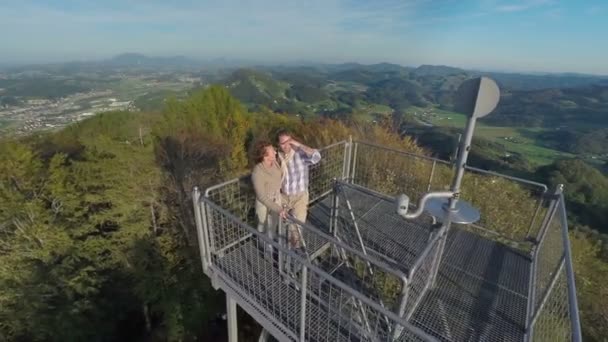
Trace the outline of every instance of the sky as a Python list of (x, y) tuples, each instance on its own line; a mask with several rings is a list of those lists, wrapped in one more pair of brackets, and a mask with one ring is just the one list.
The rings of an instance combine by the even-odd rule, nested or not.
[(301, 0), (218, 1), (196, 0), (18, 0), (0, 0), (0, 63), (33, 63), (104, 59), (120, 53), (133, 52), (157, 56), (182, 55), (197, 58), (211, 58), (246, 59), (270, 63), (319, 62), (326, 63), (356, 62), (363, 63), (391, 62), (403, 65), (438, 64), (474, 69), (502, 71), (575, 72), (608, 75), (608, 45), (605, 41), (608, 31), (608, 0)]

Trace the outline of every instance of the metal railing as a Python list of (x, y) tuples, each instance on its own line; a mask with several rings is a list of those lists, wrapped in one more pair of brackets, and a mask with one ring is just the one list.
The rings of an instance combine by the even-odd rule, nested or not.
[[(438, 260), (439, 241), (449, 233), (442, 227), (436, 227), (413, 256), (399, 267), (395, 262), (396, 257), (374, 245), (378, 232), (357, 229), (352, 238), (341, 240), (336, 231), (352, 229), (344, 224), (349, 218), (344, 210), (348, 207), (335, 194), (335, 181), (340, 180), (383, 196), (388, 203), (397, 194), (406, 193), (415, 203), (425, 192), (447, 190), (454, 171), (450, 162), (363, 142), (342, 141), (321, 149), (322, 161), (310, 169), (310, 200), (312, 204), (334, 195), (327, 231), (305, 223), (289, 221), (301, 227), (305, 242), (313, 247), (315, 254), (300, 255), (287, 248), (282, 234), (275, 241), (255, 230), (254, 193), (248, 176), (226, 182), (207, 189), (203, 197), (195, 191), (196, 215), (203, 270), (214, 279), (225, 277), (254, 301), (259, 312), (267, 316), (267, 322), (275, 322), (286, 338), (296, 340), (332, 340), (321, 336), (335, 336), (339, 339), (359, 338), (363, 340), (431, 340), (435, 338), (408, 322), (427, 291), (433, 286), (432, 274)], [(549, 194), (545, 185), (468, 166), (463, 182), (463, 197), (480, 209), (482, 219), (476, 225), (461, 227), (523, 251), (530, 257), (530, 280), (525, 328), (526, 339), (535, 341), (564, 340), (580, 341), (580, 330), (571, 262), (563, 197)], [(257, 255), (270, 246), (279, 253), (281, 266), (287, 259), (300, 271), (296, 277)], [(233, 251), (239, 251), (241, 260), (249, 260), (249, 265), (239, 267)], [(291, 284), (288, 288), (270, 286), (278, 282)], [(287, 298), (283, 304), (277, 305), (272, 298)], [(352, 222), (360, 222), (364, 215), (360, 213)], [(320, 323), (325, 314), (333, 318)], [(271, 274), (275, 266), (279, 275)]]
[[(321, 240), (321, 245), (328, 245), (327, 258), (316, 258), (296, 253), (285, 245), (286, 237), (271, 239), (207, 198), (201, 196), (198, 208), (204, 208), (207, 227), (215, 227), (242, 232), (229, 235), (220, 235), (206, 241), (205, 245), (215, 252), (203, 253), (205, 259), (204, 264), (210, 265), (207, 272), (228, 278), (238, 289), (242, 296), (249, 298), (256, 303), (257, 314), (274, 323), (285, 336), (292, 340), (321, 340), (326, 341), (359, 339), (363, 340), (392, 341), (392, 334), (395, 326), (406, 327), (400, 338), (417, 341), (435, 341), (433, 337), (413, 326), (398, 314), (397, 303), (385, 297), (385, 293), (370, 291), (375, 284), (385, 283), (386, 279), (394, 279), (399, 287), (406, 283), (406, 275), (372, 256), (366, 255), (329, 235), (308, 224), (289, 218), (283, 224), (296, 224), (300, 226), (306, 241)], [(281, 273), (272, 258), (265, 255), (269, 248), (275, 250), (278, 255), (290, 260), (289, 268), (299, 270), (294, 273)], [(231, 236), (248, 236), (236, 243)]]
[[(470, 202), (480, 210), (481, 221), (469, 226), (522, 249), (530, 250), (530, 241), (540, 229), (541, 218), (547, 206), (547, 186), (540, 183), (467, 166), (462, 186), (462, 198)], [(393, 196), (404, 193), (408, 195), (412, 202), (417, 202), (421, 196), (430, 191), (443, 191), (449, 189), (454, 171), (452, 163), (432, 157), (418, 155), (364, 142), (354, 142), (350, 179), (356, 184)], [(486, 196), (492, 194), (491, 199)]]
[(533, 261), (531, 265), (531, 277), (529, 290), (528, 309), (527, 339), (535, 341), (582, 341), (576, 293), (568, 233), (567, 216), (561, 186), (554, 195), (538, 238), (539, 242), (533, 254)]

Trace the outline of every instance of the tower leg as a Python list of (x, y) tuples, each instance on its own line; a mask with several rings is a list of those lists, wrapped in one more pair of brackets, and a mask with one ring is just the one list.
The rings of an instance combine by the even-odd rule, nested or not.
[(232, 298), (226, 294), (227, 314), (228, 342), (237, 342), (238, 338), (237, 323), (237, 312), (236, 301)]
[(258, 342), (267, 342), (268, 340), (269, 334), (267, 330), (263, 329), (262, 330), (259, 337)]

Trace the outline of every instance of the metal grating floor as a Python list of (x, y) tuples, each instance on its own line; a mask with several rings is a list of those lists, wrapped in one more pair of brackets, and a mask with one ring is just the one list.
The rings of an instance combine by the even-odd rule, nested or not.
[[(340, 196), (339, 225), (339, 237), (350, 246), (356, 249), (361, 250), (353, 225), (353, 221), (344, 201), (349, 201), (367, 251), (395, 268), (407, 273), (417, 257), (425, 247), (431, 236), (433, 229), (431, 216), (424, 214), (418, 219), (407, 221), (398, 216), (395, 212), (393, 203), (383, 198), (376, 197), (348, 188), (343, 188), (344, 196)], [(329, 218), (331, 210), (331, 197), (326, 198), (314, 204), (309, 210), (308, 222), (323, 231), (329, 231)]]
[[(506, 246), (453, 226), (449, 234), (444, 257), (439, 270), (436, 286), (427, 292), (411, 319), (412, 324), (443, 341), (522, 341), (524, 336), (530, 261), (528, 257)], [(394, 213), (394, 205), (388, 201), (347, 188), (345, 192), (355, 213), (357, 223), (369, 252), (405, 271), (411, 266), (417, 254), (422, 251), (431, 234), (431, 218), (427, 216), (415, 221), (405, 221)], [(268, 319), (276, 320), (293, 332), (298, 332), (300, 292), (293, 284), (286, 283), (276, 268), (261, 255), (251, 241), (245, 241), (215, 260), (215, 264), (273, 316)], [(338, 304), (349, 301), (324, 290), (322, 282), (311, 277), (309, 287), (314, 295), (308, 296), (306, 336), (309, 341), (355, 341), (364, 340), (353, 323), (353, 309)], [(311, 205), (307, 222), (328, 233), (331, 199), (328, 197)], [(353, 221), (345, 210), (340, 212), (343, 241), (356, 248), (358, 243), (354, 236), (349, 236), (348, 226)], [(323, 246), (312, 238), (308, 242), (310, 250), (318, 250)]]
[[(531, 258), (505, 245), (486, 239), (476, 234), (453, 226), (449, 234), (443, 261), (440, 266), (435, 288), (428, 292), (411, 319), (412, 323), (439, 339), (449, 341), (523, 341), (524, 335)], [(366, 247), (375, 251), (377, 255), (394, 262), (397, 268), (407, 271), (428, 240), (432, 230), (432, 218), (423, 215), (421, 219), (406, 221), (397, 216), (392, 202), (344, 186), (345, 197), (341, 197), (340, 208), (345, 208), (343, 199), (347, 198), (351, 205)], [(331, 203), (329, 197), (310, 208), (310, 222), (321, 229), (327, 229)], [(352, 219), (344, 210), (339, 213), (344, 225), (352, 225)], [(356, 237), (351, 233), (349, 244), (356, 248)]]
[(455, 228), (450, 231), (443, 261), (440, 266), (436, 286), (428, 292), (411, 319), (412, 323), (434, 336), (446, 341), (523, 341), (526, 315), (529, 268), (531, 260), (517, 252), (501, 244), (484, 239), (472, 233)]

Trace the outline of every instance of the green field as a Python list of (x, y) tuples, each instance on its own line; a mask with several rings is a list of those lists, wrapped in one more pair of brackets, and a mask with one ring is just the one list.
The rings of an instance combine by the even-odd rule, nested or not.
[(109, 86), (109, 88), (115, 92), (119, 101), (133, 100), (152, 91), (158, 91), (163, 90), (179, 92), (188, 89), (189, 84), (172, 82), (163, 82), (152, 84), (145, 81), (134, 79), (124, 79)]
[[(491, 126), (483, 123), (483, 118), (477, 121), (475, 136), (484, 138), (500, 144), (504, 146), (506, 152), (519, 153), (528, 159), (532, 164), (541, 165), (549, 164), (559, 158), (574, 157), (572, 154), (541, 146), (534, 137), (546, 130), (542, 128), (508, 127)], [(460, 128), (464, 130), (467, 118), (462, 114), (441, 110), (434, 108), (419, 108), (415, 107), (407, 111), (418, 113), (417, 118), (421, 118), (426, 122), (438, 126)], [(430, 113), (426, 115), (419, 115), (425, 111)]]
[(332, 82), (328, 84), (323, 87), (325, 91), (332, 92), (342, 91), (349, 92), (364, 92), (367, 88), (366, 86), (359, 83), (353, 82), (339, 81), (337, 82)]
[(385, 117), (390, 117), (393, 111), (391, 107), (385, 105), (377, 104), (364, 104), (359, 106), (353, 110), (353, 120), (361, 122), (372, 122), (373, 120), (377, 120), (378, 116)]

